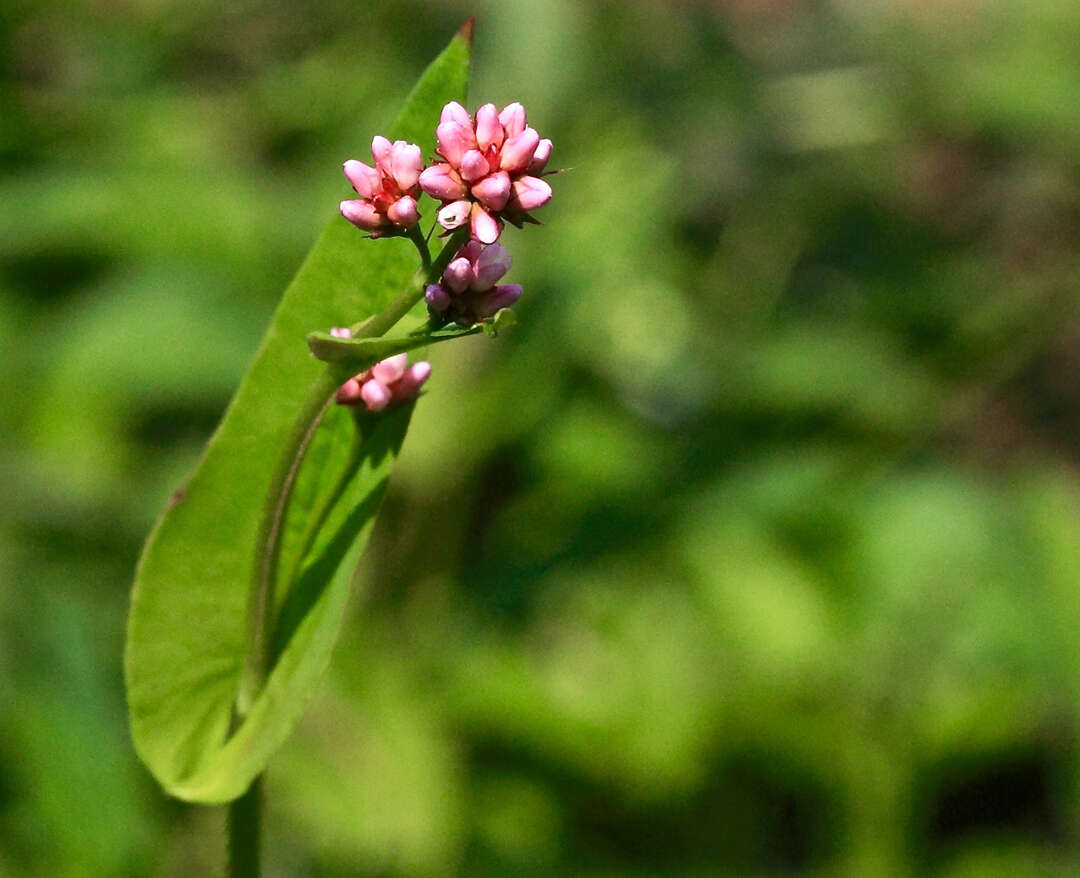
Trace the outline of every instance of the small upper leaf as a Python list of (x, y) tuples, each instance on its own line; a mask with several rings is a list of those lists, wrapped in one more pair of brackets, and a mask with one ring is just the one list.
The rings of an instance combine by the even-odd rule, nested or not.
[(480, 324), (469, 328), (449, 328), (401, 337), (385, 337), (344, 339), (324, 332), (311, 332), (307, 338), (309, 349), (316, 358), (328, 362), (347, 364), (352, 370), (358, 372), (379, 361), (399, 353), (426, 347), (432, 344), (478, 333), (481, 329)]

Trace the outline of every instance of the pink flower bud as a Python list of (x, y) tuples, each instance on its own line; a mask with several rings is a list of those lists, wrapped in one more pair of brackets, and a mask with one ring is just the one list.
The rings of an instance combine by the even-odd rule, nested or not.
[(390, 172), (390, 168), (389, 163), (392, 150), (392, 144), (387, 138), (380, 135), (377, 135), (372, 138), (371, 149), (372, 155), (375, 160), (378, 167), (388, 173)]
[(469, 216), (470, 222), (470, 233), (472, 238), (486, 244), (495, 243), (502, 231), (502, 222), (494, 217), (478, 203), (474, 203)]
[(540, 140), (534, 154), (528, 170), (533, 174), (538, 174), (542, 172), (549, 161), (552, 150), (552, 140), (545, 138)]
[(364, 163), (357, 160), (350, 159), (343, 164), (343, 172), (356, 192), (364, 198), (371, 198), (379, 190), (380, 181), (378, 171)]
[(332, 327), (329, 333), (332, 337), (337, 338), (347, 339), (351, 337), (351, 330), (346, 327)]
[(449, 295), (445, 289), (439, 284), (430, 284), (425, 289), (425, 300), (431, 309), (437, 312), (444, 312), (449, 308), (451, 300)]
[(369, 379), (363, 383), (360, 393), (367, 409), (372, 412), (382, 411), (390, 402), (392, 398), (392, 392), (386, 385), (375, 379)]
[(397, 381), (404, 374), (407, 364), (408, 356), (405, 352), (390, 357), (375, 364), (371, 370), (371, 377), (386, 385), (390, 385)]
[(511, 138), (519, 134), (525, 130), (526, 124), (526, 113), (523, 106), (518, 102), (514, 102), (503, 108), (499, 115), (499, 120), (505, 131), (506, 138)]
[(473, 203), (463, 200), (459, 200), (446, 205), (437, 213), (437, 220), (444, 229), (451, 230), (458, 228), (470, 219), (470, 213)]
[(494, 145), (496, 149), (502, 145), (504, 138), (504, 131), (499, 119), (498, 112), (494, 104), (488, 103), (478, 109), (476, 115), (475, 137), (479, 148), (482, 152), (486, 152), (490, 146)]
[(391, 204), (387, 211), (387, 217), (396, 225), (403, 228), (408, 228), (416, 225), (419, 220), (419, 215), (416, 201), (410, 196), (404, 196)]
[(510, 173), (520, 172), (528, 168), (539, 143), (539, 136), (533, 128), (526, 128), (525, 130), (507, 140), (504, 144), (501, 151), (501, 168)]
[(349, 405), (357, 403), (362, 399), (361, 392), (362, 384), (358, 377), (354, 377), (349, 379), (338, 388), (335, 395), (336, 403)]
[(472, 118), (466, 109), (459, 103), (455, 101), (445, 105), (441, 113), (440, 122), (454, 122), (466, 128), (472, 129), (473, 125)]
[(478, 319), (485, 319), (493, 316), (498, 311), (515, 303), (522, 296), (523, 288), (519, 285), (514, 284), (496, 286), (479, 300), (476, 307), (476, 315)]
[(439, 154), (445, 158), (452, 166), (459, 167), (462, 157), (467, 150), (476, 147), (476, 142), (471, 129), (454, 122), (446, 122), (437, 126), (436, 133)]
[(495, 243), (483, 249), (476, 259), (473, 271), (474, 276), (470, 286), (473, 291), (482, 291), (490, 289), (501, 278), (508, 272), (512, 264), (512, 259), (506, 248), (501, 243)]
[(424, 166), (422, 155), (419, 146), (409, 144), (404, 141), (396, 141), (393, 145), (390, 158), (392, 174), (401, 191), (407, 191), (416, 185), (420, 174)]
[(467, 258), (460, 256), (452, 260), (447, 266), (443, 274), (442, 281), (451, 292), (460, 293), (467, 289), (474, 280), (473, 263)]
[(369, 231), (375, 231), (385, 225), (384, 217), (380, 215), (371, 202), (364, 200), (347, 200), (340, 203), (339, 208), (342, 215), (345, 219), (362, 229)]
[(490, 174), (490, 165), (479, 150), (470, 149), (463, 155), (461, 163), (461, 178), (468, 183), (472, 183)]
[(525, 211), (529, 211), (541, 207), (549, 201), (552, 195), (551, 186), (541, 178), (529, 176), (524, 176), (513, 182), (514, 205)]
[(393, 402), (403, 402), (415, 397), (419, 390), (431, 374), (431, 363), (421, 361), (410, 366), (391, 388)]
[(505, 207), (511, 193), (511, 183), (509, 175), (503, 170), (486, 177), (472, 186), (472, 195), (487, 208), (493, 211), (498, 211)]
[(422, 190), (432, 197), (442, 201), (458, 200), (464, 198), (467, 191), (460, 177), (450, 164), (441, 163), (424, 169), (419, 177), (419, 184)]

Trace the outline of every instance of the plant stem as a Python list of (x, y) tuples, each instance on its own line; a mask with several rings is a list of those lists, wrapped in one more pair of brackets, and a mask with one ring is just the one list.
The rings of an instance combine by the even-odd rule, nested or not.
[(227, 816), (228, 854), (228, 878), (259, 878), (261, 873), (260, 862), (261, 808), (262, 798), (262, 776), (259, 775), (244, 794), (229, 804)]
[[(468, 238), (468, 227), (463, 227), (454, 231), (435, 260), (416, 272), (403, 292), (396, 298), (380, 313), (351, 327), (350, 332), (354, 338), (383, 336), (423, 298), (425, 286), (436, 282), (462, 245)], [(415, 241), (423, 242), (417, 230)], [(421, 254), (428, 249), (424, 242)]]
[(423, 237), (418, 224), (409, 229), (408, 236), (413, 242), (417, 249), (421, 259), (422, 269), (427, 275), (430, 271), (431, 267), (431, 257), (427, 238)]

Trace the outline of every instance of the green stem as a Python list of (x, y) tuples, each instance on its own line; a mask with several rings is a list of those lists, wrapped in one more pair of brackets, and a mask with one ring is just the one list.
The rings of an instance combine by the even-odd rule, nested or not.
[[(349, 328), (353, 338), (365, 338), (383, 336), (423, 298), (425, 288), (428, 284), (435, 283), (463, 244), (468, 240), (468, 226), (454, 231), (436, 258), (414, 274), (405, 290), (380, 313)], [(416, 241), (423, 242), (418, 231)], [(423, 243), (423, 250), (427, 249), (427, 243)]]
[(427, 275), (430, 272), (431, 266), (431, 258), (427, 240), (421, 232), (418, 224), (410, 229), (407, 235), (413, 242), (417, 249), (421, 259), (422, 269)]
[(228, 878), (260, 878), (260, 845), (261, 823), (262, 777), (258, 776), (253, 782), (245, 794), (230, 803), (227, 811), (228, 845)]

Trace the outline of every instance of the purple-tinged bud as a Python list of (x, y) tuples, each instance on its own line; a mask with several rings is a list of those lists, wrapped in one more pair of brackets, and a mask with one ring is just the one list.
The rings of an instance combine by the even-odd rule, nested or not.
[(502, 284), (491, 289), (492, 290), (479, 298), (476, 302), (476, 320), (484, 320), (495, 317), (496, 312), (504, 308), (508, 308), (522, 296), (522, 284)]
[(369, 379), (363, 383), (360, 392), (363, 400), (368, 410), (372, 412), (378, 412), (384, 409), (390, 402), (392, 398), (392, 392), (386, 385), (375, 379)]
[(356, 192), (364, 198), (371, 198), (378, 191), (380, 183), (379, 173), (375, 169), (358, 160), (350, 159), (343, 164), (343, 172)]
[(431, 374), (431, 364), (425, 361), (421, 361), (410, 366), (391, 388), (393, 403), (404, 402), (414, 397)]
[(336, 392), (335, 397), (336, 402), (340, 404), (350, 405), (359, 402), (362, 398), (361, 394), (362, 386), (361, 376), (357, 376), (349, 379), (340, 386)]
[(547, 203), (553, 195), (550, 185), (539, 177), (525, 176), (516, 180), (513, 184), (513, 196), (514, 205), (525, 211), (529, 211), (540, 207)]
[(470, 233), (472, 238), (486, 244), (495, 243), (502, 231), (502, 222), (494, 217), (478, 203), (473, 203), (470, 215)]
[(346, 339), (351, 338), (351, 330), (346, 327), (332, 327), (329, 333), (332, 337)]
[(449, 308), (451, 300), (449, 295), (445, 289), (439, 284), (430, 284), (425, 289), (425, 300), (429, 307), (433, 310), (440, 313), (445, 311)]
[(410, 196), (404, 196), (390, 205), (387, 211), (388, 218), (396, 225), (403, 228), (408, 228), (416, 225), (420, 219), (416, 201)]
[(342, 215), (345, 219), (362, 229), (370, 232), (382, 228), (385, 224), (384, 216), (380, 215), (371, 202), (364, 200), (347, 200), (340, 203), (339, 208)]
[(419, 177), (419, 184), (422, 190), (432, 197), (442, 201), (458, 200), (464, 198), (467, 191), (460, 177), (449, 163), (441, 163), (424, 169)]
[(498, 111), (494, 104), (488, 103), (478, 109), (476, 115), (475, 135), (479, 149), (484, 153), (493, 145), (497, 149), (502, 145), (504, 138), (504, 131), (499, 119)]
[(499, 120), (505, 131), (506, 137), (511, 138), (519, 134), (525, 130), (526, 126), (526, 113), (524, 108), (520, 102), (514, 102), (505, 106), (499, 115)]
[(396, 141), (393, 145), (390, 159), (392, 174), (400, 190), (404, 192), (413, 188), (417, 183), (420, 174), (424, 166), (423, 158), (419, 146), (409, 144), (404, 141)]
[(441, 112), (440, 123), (450, 122), (454, 122), (467, 128), (473, 128), (472, 118), (468, 112), (460, 103), (454, 101), (445, 105)]
[(492, 288), (509, 270), (512, 264), (512, 258), (506, 248), (501, 244), (496, 242), (483, 249), (476, 259), (473, 271), (474, 277), (470, 286), (473, 291), (480, 292)]
[(371, 149), (372, 155), (379, 167), (388, 173), (390, 172), (390, 158), (393, 145), (385, 136), (377, 135), (372, 138)]
[(404, 374), (409, 356), (405, 353), (400, 353), (376, 363), (371, 370), (371, 377), (386, 385), (391, 385)]
[(473, 264), (469, 259), (463, 256), (458, 256), (449, 263), (444, 271), (442, 278), (443, 283), (454, 293), (460, 293), (467, 289), (474, 280)]
[(461, 178), (468, 183), (472, 183), (488, 175), (491, 170), (489, 163), (484, 157), (483, 153), (478, 150), (470, 149), (462, 157), (460, 172)]
[(506, 204), (509, 198), (511, 190), (511, 183), (509, 175), (504, 171), (499, 171), (484, 178), (472, 186), (472, 195), (487, 208), (493, 211), (500, 211)]
[(476, 142), (472, 130), (455, 122), (448, 122), (437, 125), (436, 132), (439, 154), (455, 167), (460, 166), (461, 159), (466, 151), (476, 147)]
[(478, 301), (476, 308), (476, 318), (485, 319), (491, 317), (500, 310), (510, 306), (516, 302), (522, 294), (523, 290), (522, 286), (516, 284), (500, 285), (495, 287)]
[(437, 213), (437, 220), (444, 229), (451, 230), (458, 228), (470, 219), (470, 213), (473, 203), (463, 200), (459, 200), (446, 205)]
[(459, 250), (456, 256), (465, 258), (475, 265), (479, 257), (485, 246), (478, 241), (470, 239)]
[(538, 134), (533, 128), (526, 128), (525, 130), (507, 140), (504, 144), (501, 151), (501, 168), (510, 173), (521, 172), (528, 168), (531, 163), (540, 139)]
[(547, 165), (552, 151), (552, 140), (545, 138), (540, 140), (536, 149), (533, 155), (532, 161), (528, 169), (530, 173), (535, 174), (541, 173)]

